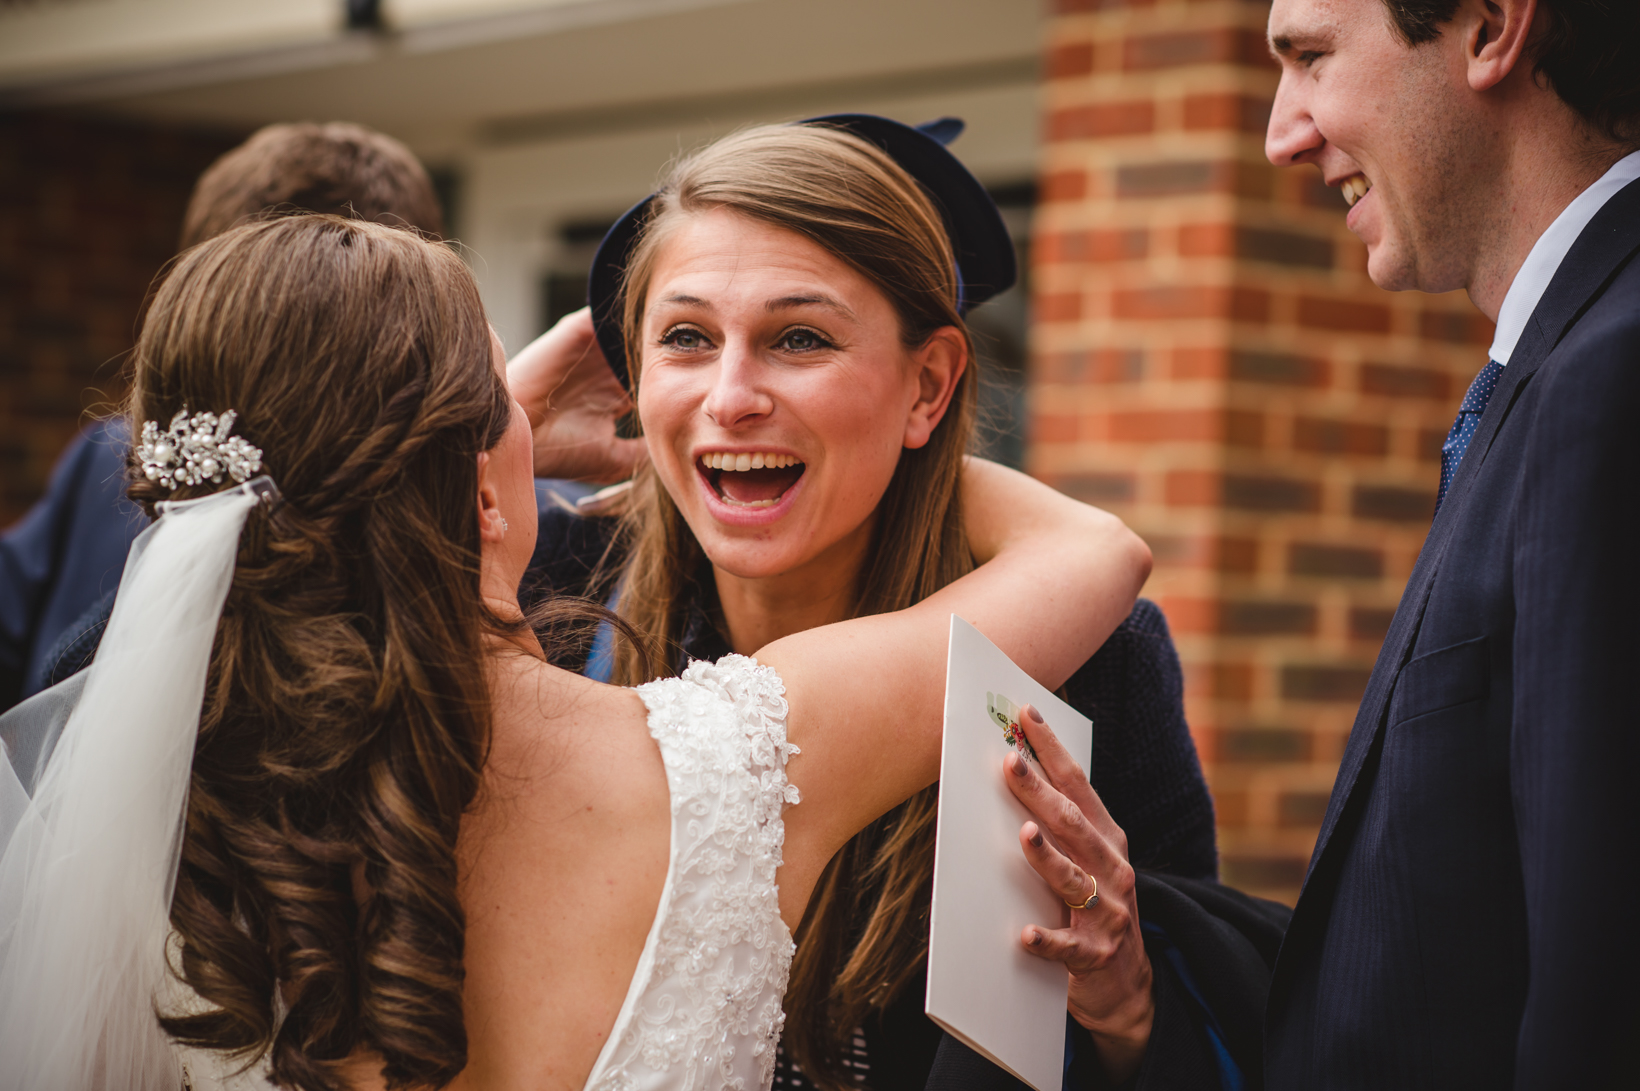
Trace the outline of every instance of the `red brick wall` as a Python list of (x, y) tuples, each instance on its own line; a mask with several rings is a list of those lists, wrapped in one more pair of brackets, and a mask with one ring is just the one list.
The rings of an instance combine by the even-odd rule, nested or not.
[(1277, 171), (1263, 157), (1263, 134), (1278, 77), (1262, 39), (1269, 4), (1252, 0), (1057, 0), (1046, 43), (1045, 138), (1033, 260), (1030, 469), (1045, 481), (1118, 512), (1152, 545), (1157, 565), (1147, 591), (1167, 612), (1186, 668), (1187, 711), (1217, 802), (1224, 876), (1230, 883), (1274, 897), (1296, 896), (1359, 696), (1434, 509), (1439, 446), (1470, 378), (1484, 363), (1491, 327), (1464, 297), (1382, 292), (1366, 278), (1364, 249), (1343, 225), (1345, 203), (1310, 167)]
[(195, 179), (208, 164), (244, 136), (104, 121), (47, 113), (0, 114), (0, 528), (20, 517), (43, 489), (55, 459), (91, 411), (108, 411), (122, 395), (121, 365), (149, 281), (174, 251), (184, 208)]

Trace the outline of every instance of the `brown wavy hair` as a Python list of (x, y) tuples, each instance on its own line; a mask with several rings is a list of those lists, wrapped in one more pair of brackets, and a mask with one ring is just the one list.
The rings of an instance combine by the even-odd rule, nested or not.
[[(475, 284), (457, 255), (408, 231), (330, 216), (297, 216), (236, 227), (177, 258), (151, 297), (136, 348), (129, 420), (168, 422), (177, 411), (238, 411), (234, 432), (258, 447), (284, 502), (248, 518), (212, 653), (194, 761), (171, 918), (181, 943), (172, 967), (205, 1002), (204, 1010), (163, 1014), (162, 1026), (180, 1042), (235, 1055), (249, 1064), (267, 1055), (276, 1084), (312, 1091), (341, 1087), (341, 1063), (354, 1054), (374, 1054), (389, 1086), (443, 1086), (467, 1063), (462, 1004), (464, 919), (457, 897), (456, 840), (460, 817), (477, 792), (488, 743), (489, 697), (484, 679), (484, 633), (500, 624), (480, 605), (476, 458), (504, 434), (512, 403), (492, 364), (489, 332)], [(217, 492), (215, 484), (165, 490), (137, 475), (129, 493), (143, 505)]]
[[(1546, 78), (1560, 98), (1604, 137), (1631, 149), (1640, 144), (1640, 65), (1635, 64), (1634, 47), (1640, 36), (1640, 4), (1632, 0), (1539, 0), (1544, 24), (1528, 45), (1536, 74)], [(1457, 12), (1459, 0), (1382, 0), (1395, 33), (1409, 47), (1435, 40)]]
[(403, 143), (382, 133), (348, 122), (271, 124), (256, 131), (245, 142), (221, 156), (198, 178), (185, 213), (178, 249), (185, 249), (252, 218), (301, 210), (333, 214), (411, 228), (436, 236), (445, 233), (444, 216), (427, 170)]
[[(676, 227), (692, 214), (721, 207), (807, 237), (869, 278), (893, 305), (904, 345), (918, 348), (937, 329), (954, 326), (968, 342), (968, 365), (947, 412), (924, 447), (904, 450), (884, 495), (850, 617), (906, 609), (973, 569), (958, 491), (962, 459), (973, 434), (978, 381), (971, 341), (957, 307), (957, 276), (952, 246), (938, 211), (920, 185), (875, 145), (842, 130), (818, 125), (755, 126), (725, 138), (675, 164), (660, 190), (629, 265), (620, 306), (635, 390), (641, 380), (643, 306), (657, 257)], [(786, 1048), (810, 1079), (830, 1089), (856, 1086), (842, 1064), (852, 1032), (871, 1012), (883, 1010), (920, 970), (927, 950), (937, 786), (931, 786), (885, 814), (841, 849), (819, 880), (801, 926), (786, 999)], [(711, 571), (702, 549), (651, 467), (641, 473), (620, 532), (629, 549), (619, 577), (619, 614), (648, 639), (647, 648), (618, 638), (614, 679), (630, 685), (651, 677), (642, 660), (675, 667), (687, 600), (710, 586)]]

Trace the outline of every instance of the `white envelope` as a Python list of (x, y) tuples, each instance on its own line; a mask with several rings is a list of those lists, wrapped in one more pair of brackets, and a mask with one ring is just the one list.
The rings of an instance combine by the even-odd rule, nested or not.
[(1091, 751), (1091, 722), (1033, 680), (973, 626), (953, 614), (950, 634), (925, 1013), (959, 1040), (1040, 1091), (1061, 1091), (1068, 977), (1063, 965), (1027, 954), (1019, 937), (1028, 923), (1057, 929), (1068, 919), (1065, 905), (1027, 863), (1017, 839), (1020, 826), (1031, 817), (1004, 783), (1004, 758), (1022, 739), (1010, 730), (1022, 705), (1034, 704), (1071, 754), (1085, 764)]

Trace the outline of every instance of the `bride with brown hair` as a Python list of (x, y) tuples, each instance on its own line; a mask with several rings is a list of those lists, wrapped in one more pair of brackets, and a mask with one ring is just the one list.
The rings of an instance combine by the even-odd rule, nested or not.
[(651, 1088), (768, 1087), (796, 925), (827, 862), (856, 831), (936, 777), (948, 616), (966, 616), (1043, 683), (1058, 686), (1125, 616), (1149, 567), (1148, 551), (1115, 519), (997, 466), (970, 460), (960, 481), (974, 570), (910, 608), (811, 629), (632, 690), (603, 685), (551, 666), (516, 593), (536, 541), (530, 424), (510, 395), (471, 275), (450, 250), (392, 228), (316, 215), (241, 226), (182, 255), (155, 291), (133, 358), (134, 497), (162, 516), (134, 547), (106, 635), (90, 669), (0, 719), (11, 761), (0, 769), (0, 1088), (173, 1089), (177, 1086)]

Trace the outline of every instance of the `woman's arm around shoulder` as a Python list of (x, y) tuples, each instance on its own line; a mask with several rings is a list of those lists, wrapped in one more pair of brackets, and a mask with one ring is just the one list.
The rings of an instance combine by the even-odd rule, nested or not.
[(783, 916), (795, 926), (818, 874), (839, 846), (872, 819), (938, 778), (950, 615), (967, 619), (1042, 685), (1057, 688), (1082, 664), (1128, 614), (1150, 569), (1150, 551), (1116, 516), (1070, 499), (1027, 476), (972, 458), (963, 472), (962, 499), (970, 544), (980, 565), (974, 571), (906, 610), (860, 618), (794, 634), (760, 649), (756, 657), (780, 673), (789, 697), (788, 737), (804, 751), (792, 759), (789, 775), (805, 802), (787, 814), (785, 863), (780, 879)]

